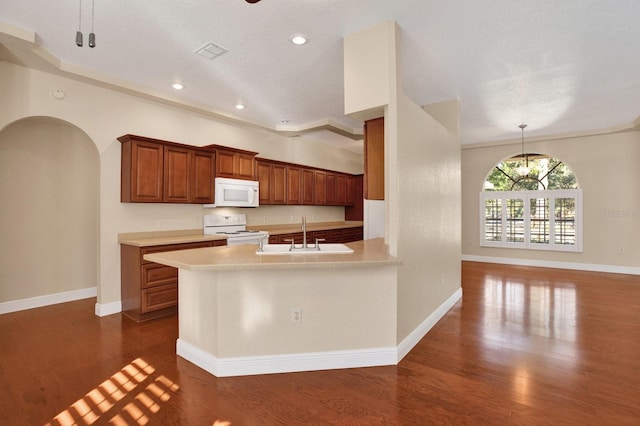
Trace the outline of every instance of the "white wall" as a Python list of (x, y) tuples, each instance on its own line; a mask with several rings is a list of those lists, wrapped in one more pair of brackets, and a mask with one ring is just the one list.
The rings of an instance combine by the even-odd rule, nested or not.
[[(216, 144), (259, 152), (261, 157), (314, 166), (351, 173), (362, 173), (362, 159), (360, 155), (345, 150), (329, 148), (320, 143), (307, 143), (304, 138), (287, 138), (268, 132), (226, 123), (200, 113), (58, 76), (0, 61), (0, 89), (4, 95), (0, 98), (0, 129), (19, 119), (35, 116), (54, 117), (72, 124), (87, 134), (99, 152), (99, 202), (100, 228), (97, 245), (99, 272), (98, 283), (98, 302), (103, 305), (120, 301), (120, 266), (118, 233), (159, 230), (161, 220), (165, 225), (165, 229), (195, 229), (201, 227), (202, 215), (210, 212), (197, 205), (143, 204), (120, 203), (120, 142), (115, 138), (130, 133), (197, 146)], [(322, 207), (304, 209), (305, 214), (323, 217), (328, 210)], [(52, 89), (64, 90), (66, 97), (62, 100), (55, 100), (49, 94)], [(7, 220), (18, 224), (22, 219), (18, 213)], [(332, 208), (330, 215), (340, 216), (342, 210)], [(10, 253), (10, 258), (18, 262), (21, 258), (17, 253)], [(282, 209), (272, 209), (275, 215), (283, 215)], [(258, 220), (265, 215), (260, 214), (251, 220)], [(29, 206), (24, 206), (22, 211), (28, 210)]]
[[(399, 68), (401, 63), (399, 55), (400, 29), (394, 22), (388, 21), (345, 38), (345, 76), (348, 71), (362, 76), (352, 91), (345, 88), (345, 104), (352, 108), (349, 112), (356, 115), (362, 110), (366, 113), (372, 110), (379, 110), (381, 98), (389, 103), (384, 106), (385, 128), (385, 238), (391, 254), (398, 257), (402, 264), (398, 269), (397, 343), (401, 343), (417, 330), (426, 331), (421, 327), (460, 290), (461, 203), (460, 198), (460, 148), (458, 140), (458, 110), (456, 101), (447, 102), (424, 109), (415, 104), (402, 93)], [(383, 93), (383, 97), (364, 95), (367, 91), (371, 93)], [(378, 65), (384, 70), (370, 70)], [(360, 97), (351, 101), (348, 96)], [(351, 81), (345, 78), (345, 85)]]
[(451, 103), (446, 102), (441, 105), (443, 111), (448, 111), (447, 120), (456, 122), (456, 133), (450, 131), (402, 94), (398, 99), (397, 165), (397, 184), (389, 187), (397, 189), (398, 209), (398, 233), (389, 237), (397, 240), (398, 257), (402, 260), (403, 266), (399, 268), (398, 305), (398, 337), (399, 341), (405, 338), (446, 301), (461, 287), (460, 255), (461, 233), (461, 198), (460, 147), (457, 135), (458, 108), (451, 110)]
[(462, 217), (463, 255), (480, 259), (503, 259), (509, 262), (530, 263), (540, 265), (560, 263), (572, 268), (580, 269), (640, 273), (640, 242), (637, 237), (640, 233), (640, 170), (637, 163), (640, 158), (640, 132), (617, 133), (557, 138), (547, 138), (530, 141), (525, 139), (526, 151), (549, 154), (567, 163), (578, 177), (579, 186), (583, 189), (584, 241), (582, 253), (572, 253), (480, 247), (479, 196), (486, 175), (498, 162), (521, 151), (519, 142), (490, 144), (482, 147), (467, 146), (462, 150), (463, 188), (462, 197), (463, 213)]

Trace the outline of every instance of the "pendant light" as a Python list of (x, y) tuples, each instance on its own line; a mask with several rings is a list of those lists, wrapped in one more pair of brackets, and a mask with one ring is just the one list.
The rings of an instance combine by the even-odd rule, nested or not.
[[(81, 29), (82, 11), (82, 0), (79, 0), (79, 23), (75, 38), (75, 42), (78, 47), (83, 47), (83, 34)], [(88, 44), (90, 48), (94, 48), (96, 45), (96, 40), (94, 30), (94, 0), (92, 0), (91, 23), (91, 32), (89, 35)]]
[(78, 30), (76, 33), (75, 42), (78, 47), (82, 47), (83, 45), (83, 35), (81, 31), (81, 27), (82, 9), (82, 0), (79, 0), (79, 23)]
[(96, 0), (92, 0), (92, 7), (91, 26), (91, 32), (89, 35), (89, 40), (88, 44), (90, 48), (94, 48), (96, 44), (95, 42), (94, 25), (94, 1)]
[(531, 169), (529, 166), (528, 161), (528, 154), (525, 153), (524, 146), (524, 130), (527, 126), (527, 125), (523, 123), (518, 126), (521, 130), (522, 134), (522, 156), (525, 161), (525, 165), (517, 167), (515, 171), (520, 176), (526, 176), (530, 173)]

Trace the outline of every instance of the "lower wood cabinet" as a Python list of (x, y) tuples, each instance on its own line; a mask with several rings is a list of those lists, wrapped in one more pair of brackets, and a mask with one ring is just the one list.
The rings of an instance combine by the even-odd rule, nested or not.
[[(344, 243), (363, 240), (363, 227), (350, 227), (348, 228), (344, 228), (324, 230), (307, 231), (307, 243), (310, 245), (314, 245), (316, 239), (324, 239), (321, 243)], [(292, 233), (273, 235), (269, 235), (269, 244), (290, 244), (290, 240), (294, 240), (295, 244), (302, 244), (303, 240), (303, 232), (295, 232), (297, 233)]]
[(226, 245), (226, 240), (217, 240), (192, 243), (175, 244), (143, 247), (132, 246), (124, 244), (121, 245), (121, 285), (122, 313), (136, 322), (140, 322), (173, 314), (177, 312), (178, 289), (178, 270), (175, 268), (150, 262), (143, 259), (144, 254), (188, 249)]

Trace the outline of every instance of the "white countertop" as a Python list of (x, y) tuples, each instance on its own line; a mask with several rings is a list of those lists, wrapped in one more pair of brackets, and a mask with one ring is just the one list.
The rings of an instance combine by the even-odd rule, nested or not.
[(402, 263), (396, 258), (388, 254), (388, 250), (383, 238), (375, 239), (349, 243), (345, 244), (353, 249), (354, 253), (334, 254), (304, 254), (260, 255), (256, 254), (257, 245), (249, 245), (225, 246), (194, 249), (148, 254), (144, 255), (144, 259), (157, 263), (188, 270), (237, 270), (258, 269), (323, 268), (353, 266), (398, 266)]

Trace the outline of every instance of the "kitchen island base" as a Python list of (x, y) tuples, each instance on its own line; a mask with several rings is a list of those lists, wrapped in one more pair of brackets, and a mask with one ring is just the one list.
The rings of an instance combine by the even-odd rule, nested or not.
[[(346, 267), (285, 270), (193, 271), (180, 270), (179, 283), (179, 338), (177, 344), (177, 354), (219, 377), (230, 376), (396, 364), (396, 267), (382, 267), (352, 268)], [(300, 322), (292, 322), (292, 309), (300, 311)]]
[(179, 268), (178, 305), (179, 327), (177, 354), (218, 377), (397, 364), (397, 272), (400, 262), (387, 254), (383, 242), (358, 242), (349, 244), (354, 250), (353, 254), (257, 256), (253, 246), (220, 247), (147, 255), (146, 259)]

